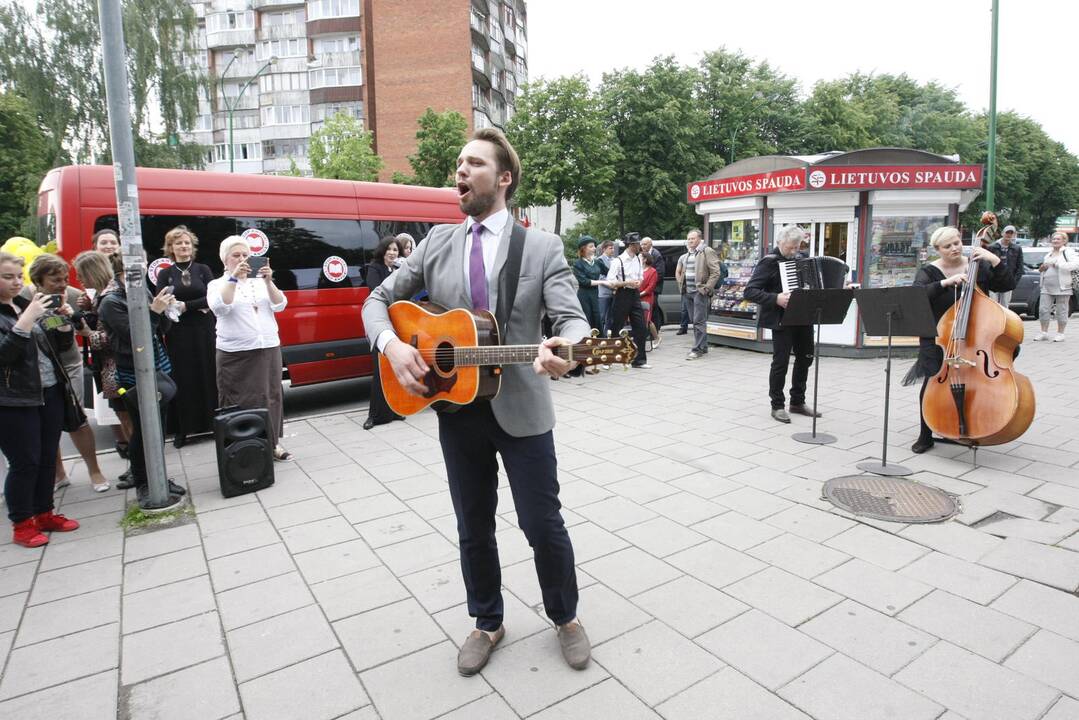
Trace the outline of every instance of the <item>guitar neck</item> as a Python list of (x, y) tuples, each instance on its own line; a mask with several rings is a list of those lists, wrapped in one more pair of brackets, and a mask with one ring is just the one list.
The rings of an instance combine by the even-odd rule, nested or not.
[[(494, 346), (453, 347), (453, 354), (454, 366), (483, 366), (525, 364), (530, 364), (537, 358), (540, 345), (501, 345)], [(555, 355), (565, 360), (571, 360), (572, 346), (561, 346), (551, 350)]]

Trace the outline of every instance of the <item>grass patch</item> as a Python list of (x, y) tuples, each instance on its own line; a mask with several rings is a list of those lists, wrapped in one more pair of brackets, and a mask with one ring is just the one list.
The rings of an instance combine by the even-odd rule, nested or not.
[(161, 513), (147, 513), (140, 508), (137, 502), (128, 505), (126, 512), (119, 522), (121, 528), (128, 532), (137, 530), (152, 529), (183, 524), (195, 517), (194, 507), (189, 503), (185, 502), (181, 507)]

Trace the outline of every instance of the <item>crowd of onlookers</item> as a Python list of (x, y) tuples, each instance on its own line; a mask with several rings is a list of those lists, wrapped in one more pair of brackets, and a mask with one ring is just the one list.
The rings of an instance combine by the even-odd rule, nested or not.
[[(142, 438), (128, 292), (146, 292), (158, 410), (178, 449), (192, 436), (211, 431), (216, 408), (234, 406), (268, 409), (271, 421), (268, 430), (275, 460), (284, 461), (292, 457), (281, 444), (283, 421), (280, 342), (275, 314), (285, 308), (288, 299), (274, 283), (272, 267), (264, 259), (252, 260), (248, 243), (239, 236), (229, 236), (218, 246), (224, 273), (216, 278), (208, 265), (196, 261), (199, 238), (187, 228), (181, 225), (166, 233), (163, 252), (171, 262), (150, 286), (142, 276), (125, 280), (117, 232), (104, 229), (93, 236), (92, 250), (80, 253), (71, 262), (83, 290), (70, 286), (71, 266), (60, 256), (43, 252), (26, 269), (22, 257), (0, 252), (0, 431), (0, 447), (9, 466), (3, 492), (16, 543), (33, 548), (48, 543), (47, 532), (76, 530), (79, 522), (54, 513), (54, 491), (70, 483), (59, 451), (62, 432), (67, 432), (85, 462), (94, 491), (134, 488), (140, 505), (153, 508), (147, 486), (146, 456)], [(84, 375), (92, 373), (94, 398), (91, 409), (97, 424), (112, 427), (118, 453), (129, 462), (128, 469), (111, 483), (98, 465), (96, 441), (83, 401)], [(381, 282), (412, 250), (414, 239), (405, 234), (384, 239), (368, 272), (367, 284)], [(170, 480), (167, 506), (178, 503), (186, 489)], [(372, 417), (382, 423), (377, 401), (372, 399)]]

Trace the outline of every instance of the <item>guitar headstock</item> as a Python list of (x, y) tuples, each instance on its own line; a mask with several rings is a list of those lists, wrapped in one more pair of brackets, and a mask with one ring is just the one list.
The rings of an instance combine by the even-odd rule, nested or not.
[(572, 358), (586, 367), (605, 365), (619, 364), (627, 366), (633, 362), (637, 355), (637, 348), (627, 331), (623, 330), (617, 337), (600, 337), (598, 330), (593, 329), (591, 336), (580, 341), (572, 346)]

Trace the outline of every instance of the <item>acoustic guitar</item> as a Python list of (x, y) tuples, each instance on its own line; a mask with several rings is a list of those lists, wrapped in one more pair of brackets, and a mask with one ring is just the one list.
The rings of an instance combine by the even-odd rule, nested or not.
[[(380, 353), (378, 357), (381, 385), (389, 408), (399, 415), (412, 415), (435, 403), (462, 405), (495, 397), (500, 389), (502, 365), (531, 364), (538, 355), (540, 345), (501, 345), (497, 322), (492, 312), (463, 309), (446, 310), (434, 304), (399, 301), (389, 305), (389, 317), (398, 338), (418, 349), (430, 369), (423, 380), (427, 390), (421, 397), (411, 393), (400, 384), (388, 360)], [(625, 331), (618, 337), (600, 338), (597, 329), (578, 343), (551, 349), (560, 358), (581, 363), (586, 366), (619, 364), (628, 366), (637, 355), (636, 346)]]

